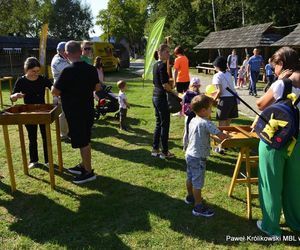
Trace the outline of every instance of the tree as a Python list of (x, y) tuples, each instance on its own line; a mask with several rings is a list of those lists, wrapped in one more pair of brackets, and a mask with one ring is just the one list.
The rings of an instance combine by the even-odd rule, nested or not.
[(142, 0), (128, 0), (124, 1), (118, 0), (110, 0), (108, 4), (108, 9), (100, 11), (97, 17), (96, 24), (100, 26), (104, 32), (104, 37), (108, 38), (114, 36), (119, 42), (123, 37), (128, 41), (130, 45), (138, 44), (143, 36), (145, 24), (147, 16), (147, 5), (146, 1)]
[(40, 31), (42, 24), (49, 23), (49, 35), (52, 36), (63, 39), (76, 39), (80, 40), (89, 37), (89, 30), (93, 27), (91, 9), (88, 5), (81, 5), (79, 0), (58, 0), (54, 1), (48, 0), (0, 0), (0, 34), (5, 35), (11, 34), (30, 37), (37, 37), (40, 35)]
[(50, 15), (49, 20), (49, 34), (54, 37), (58, 37), (58, 38), (67, 40), (70, 39), (80, 40), (89, 38), (89, 31), (93, 26), (92, 20), (92, 16), (90, 6), (86, 5), (81, 5), (79, 0), (56, 0), (53, 6), (53, 10)]

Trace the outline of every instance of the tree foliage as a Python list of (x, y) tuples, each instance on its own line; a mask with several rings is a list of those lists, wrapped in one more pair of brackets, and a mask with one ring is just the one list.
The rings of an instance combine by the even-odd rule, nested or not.
[(147, 4), (145, 0), (110, 0), (108, 4), (107, 10), (100, 11), (97, 17), (96, 22), (97, 25), (100, 25), (105, 34), (105, 38), (112, 37), (112, 36), (119, 40), (122, 38), (124, 38), (132, 45), (140, 42), (142, 37), (144, 33), (144, 29), (147, 17)]
[(49, 24), (49, 35), (62, 39), (83, 39), (89, 37), (89, 30), (93, 27), (91, 10), (88, 5), (82, 5), (79, 0), (58, 0), (54, 1), (48, 0), (0, 0), (0, 34), (5, 35), (12, 34), (21, 36), (38, 37), (39, 35), (42, 24), (48, 22)]
[(79, 0), (56, 0), (53, 6), (53, 10), (49, 17), (49, 32), (52, 36), (67, 40), (70, 39), (75, 39), (79, 40), (89, 38), (89, 31), (93, 26), (92, 20), (92, 16), (90, 6), (86, 5), (82, 5)]

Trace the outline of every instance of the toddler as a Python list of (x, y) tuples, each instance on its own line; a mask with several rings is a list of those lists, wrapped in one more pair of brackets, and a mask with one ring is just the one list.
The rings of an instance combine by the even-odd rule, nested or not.
[(125, 92), (127, 89), (127, 85), (125, 81), (121, 80), (117, 82), (117, 86), (119, 90), (118, 98), (119, 104), (120, 123), (120, 129), (123, 130), (127, 131), (128, 129), (126, 125), (127, 109), (131, 108), (127, 100), (127, 96), (126, 96)]
[(193, 77), (191, 80), (189, 88), (190, 89), (186, 91), (182, 98), (182, 104), (183, 110), (182, 112), (185, 116), (184, 132), (183, 141), (183, 150), (186, 150), (188, 138), (189, 126), (190, 121), (196, 116), (194, 112), (191, 109), (191, 102), (194, 97), (200, 94), (200, 85), (201, 87), (200, 79), (197, 77)]

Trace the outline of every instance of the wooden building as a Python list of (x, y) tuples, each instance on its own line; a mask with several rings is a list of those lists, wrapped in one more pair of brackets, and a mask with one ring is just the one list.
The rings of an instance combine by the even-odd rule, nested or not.
[[(39, 58), (39, 39), (37, 38), (18, 37), (10, 36), (0, 36), (0, 76), (8, 76), (6, 75), (18, 76), (23, 74), (23, 65), (26, 58), (30, 56), (34, 56)], [(56, 53), (56, 45), (62, 40), (48, 38), (47, 41), (47, 45), (46, 64), (50, 65), (52, 58)]]
[(263, 57), (267, 60), (273, 53), (275, 49), (269, 46), (283, 37), (272, 27), (272, 22), (269, 23), (261, 24), (232, 29), (212, 32), (200, 43), (193, 48), (196, 50), (207, 50), (208, 52), (207, 58), (203, 58), (202, 62), (212, 62), (218, 55), (218, 49), (221, 55), (226, 57), (230, 54), (232, 49), (236, 49), (239, 57), (239, 63), (241, 63), (246, 54), (252, 55), (253, 48), (259, 48)]
[(294, 30), (290, 33), (281, 39), (271, 45), (273, 47), (280, 47), (287, 46), (292, 47), (296, 50), (297, 50), (300, 56), (300, 23), (298, 23), (298, 24)]

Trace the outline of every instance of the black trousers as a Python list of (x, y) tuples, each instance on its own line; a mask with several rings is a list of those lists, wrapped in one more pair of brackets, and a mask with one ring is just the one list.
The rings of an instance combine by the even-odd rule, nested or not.
[[(25, 125), (26, 128), (28, 133), (29, 145), (30, 162), (38, 162), (39, 158), (38, 157), (38, 152), (37, 133), (37, 125)], [(46, 132), (45, 125), (41, 124), (39, 124), (40, 131), (42, 138), (43, 143), (44, 157), (45, 163), (48, 163), (47, 140), (46, 142)]]
[(161, 140), (162, 150), (163, 153), (167, 153), (168, 151), (169, 128), (170, 126), (170, 114), (166, 97), (158, 97), (154, 96), (153, 99), (153, 103), (155, 110), (156, 122), (156, 126), (154, 131), (153, 142), (153, 149), (159, 150), (160, 139)]

